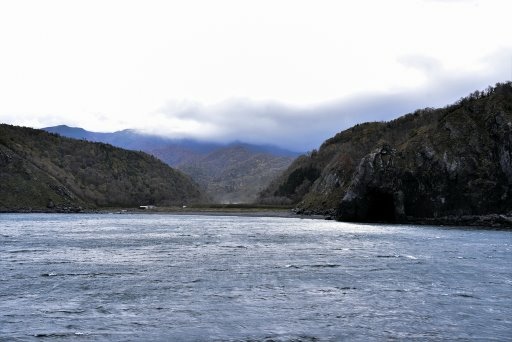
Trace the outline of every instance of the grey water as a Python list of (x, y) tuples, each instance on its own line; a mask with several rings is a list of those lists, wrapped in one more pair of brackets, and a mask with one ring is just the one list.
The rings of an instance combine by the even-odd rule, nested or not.
[(0, 341), (60, 340), (95, 341), (273, 341), (408, 340), (512, 340), (512, 231), (389, 225), (352, 224), (328, 221), (293, 218), (164, 215), (156, 214), (117, 215), (1, 214), (0, 219)]

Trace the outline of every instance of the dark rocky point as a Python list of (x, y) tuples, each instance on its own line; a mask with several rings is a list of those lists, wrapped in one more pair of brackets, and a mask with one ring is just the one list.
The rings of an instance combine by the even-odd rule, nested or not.
[[(298, 212), (327, 214), (334, 209), (337, 220), (371, 222), (412, 222), (416, 223), (478, 225), (502, 227), (512, 227), (511, 211), (512, 207), (512, 84), (508, 82), (491, 87), (482, 92), (478, 91), (445, 108), (420, 110), (392, 121), (361, 124), (340, 133), (325, 142), (318, 150), (296, 160), (287, 171), (262, 194), (262, 200), (273, 197), (296, 203)], [(313, 178), (299, 175), (318, 175)]]

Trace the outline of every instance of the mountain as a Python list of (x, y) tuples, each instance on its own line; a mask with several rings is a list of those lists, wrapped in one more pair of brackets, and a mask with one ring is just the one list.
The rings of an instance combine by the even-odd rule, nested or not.
[(299, 212), (317, 212), (333, 214), (337, 219), (351, 221), (385, 221), (410, 222), (422, 218), (442, 218), (509, 213), (512, 209), (512, 84), (508, 82), (491, 87), (482, 92), (478, 91), (445, 108), (420, 110), (389, 122), (376, 122), (357, 125), (340, 133), (324, 142), (319, 149), (300, 157), (260, 195), (260, 202), (295, 203)]
[(271, 180), (285, 170), (299, 154), (271, 145), (259, 145), (236, 142), (229, 144), (223, 144), (185, 139), (171, 139), (158, 136), (145, 134), (130, 129), (111, 133), (100, 133), (87, 131), (81, 128), (61, 126), (43, 128), (47, 131), (76, 139), (82, 139), (107, 143), (123, 148), (144, 151), (158, 158), (167, 164), (178, 169), (191, 176), (193, 180), (199, 184), (201, 188), (212, 201), (220, 203), (250, 203), (256, 200), (259, 192), (268, 186)]
[(48, 132), (58, 134), (65, 137), (90, 141), (95, 142), (100, 142), (110, 144), (117, 147), (133, 150), (140, 150), (145, 151), (158, 148), (173, 141), (159, 136), (144, 134), (132, 129), (128, 129), (111, 133), (93, 132), (77, 127), (70, 127), (66, 125), (58, 125), (60, 126), (47, 127), (42, 129)]
[(165, 144), (154, 149), (145, 150), (146, 152), (158, 158), (167, 164), (171, 166), (179, 168), (181, 164), (195, 161), (204, 157), (214, 151), (223, 147), (224, 145), (213, 143), (199, 142), (191, 140), (184, 140), (182, 141), (169, 141)]
[(221, 203), (252, 203), (257, 199), (258, 193), (264, 189), (270, 182), (288, 167), (294, 158), (289, 156), (281, 156), (272, 154), (246, 144), (235, 143), (228, 146), (217, 149), (203, 156), (180, 163), (177, 167), (194, 179), (214, 202)]
[(148, 204), (163, 205), (179, 205), (202, 200), (202, 196), (196, 184), (187, 176), (171, 168), (154, 157), (144, 153), (124, 150), (110, 145), (66, 138), (40, 130), (0, 124), (0, 211), (21, 210), (76, 210), (81, 207), (86, 208), (109, 207), (115, 206), (130, 207)]

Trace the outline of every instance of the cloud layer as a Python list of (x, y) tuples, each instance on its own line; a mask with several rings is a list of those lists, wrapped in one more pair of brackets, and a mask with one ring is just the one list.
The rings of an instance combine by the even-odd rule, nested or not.
[(428, 75), (430, 81), (422, 87), (382, 93), (362, 93), (340, 100), (320, 105), (308, 107), (292, 107), (273, 102), (258, 102), (242, 99), (227, 101), (217, 105), (207, 106), (192, 103), (170, 104), (160, 110), (153, 117), (155, 123), (147, 122), (144, 126), (145, 131), (167, 135), (221, 141), (241, 140), (254, 143), (270, 143), (298, 151), (304, 151), (316, 148), (326, 139), (338, 132), (358, 123), (370, 121), (387, 121), (421, 108), (430, 107), (441, 107), (451, 103), (475, 90), (483, 90), (488, 86), (512, 78), (511, 74), (507, 79), (507, 73), (512, 73), (512, 50), (504, 50), (489, 57), (485, 60), (481, 71), (472, 75), (447, 73), (438, 61), (420, 56), (405, 56), (401, 62)]
[(132, 128), (138, 128), (174, 137), (191, 137), (221, 141), (236, 140), (276, 144), (296, 150), (312, 149), (337, 132), (357, 122), (389, 119), (425, 106), (443, 106), (472, 91), (511, 77), (512, 41), (508, 0), (374, 0), (344, 1), (282, 0), (278, 1), (200, 0), (178, 1), (156, 0), (45, 0), (0, 1), (0, 122), (37, 127), (66, 124), (103, 132)]

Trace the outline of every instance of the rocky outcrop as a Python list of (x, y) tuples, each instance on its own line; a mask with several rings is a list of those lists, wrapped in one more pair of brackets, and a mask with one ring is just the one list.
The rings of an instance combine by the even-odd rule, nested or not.
[(338, 215), (346, 220), (374, 220), (393, 221), (403, 219), (405, 214), (404, 207), (404, 198), (403, 185), (401, 181), (402, 177), (397, 177), (400, 171), (395, 164), (396, 154), (396, 150), (387, 144), (373, 151), (362, 159), (354, 174), (351, 184), (343, 197)]
[[(427, 109), (418, 111), (387, 123), (371, 123), (360, 125), (342, 132), (325, 142), (319, 150), (291, 166), (297, 168), (307, 165), (319, 169), (318, 178), (312, 181), (308, 192), (297, 201), (298, 211), (320, 213), (335, 210), (336, 219), (350, 221), (405, 222), (449, 222), (454, 225), (460, 217), (460, 224), (467, 224), (471, 221), (487, 224), (510, 225), (509, 219), (501, 219), (501, 215), (507, 218), (512, 206), (512, 83), (500, 84), (483, 92), (476, 92), (452, 105), (439, 109)], [(294, 171), (289, 169), (278, 183), (285, 184)], [(289, 199), (297, 194), (294, 189), (287, 194)], [(284, 188), (278, 184), (277, 189)]]
[(411, 221), (415, 218), (424, 218), (453, 217), (508, 212), (512, 206), (512, 180), (510, 176), (511, 166), (512, 112), (499, 111), (489, 113), (479, 112), (454, 111), (440, 117), (436, 125), (416, 140), (400, 143), (395, 146), (387, 145), (381, 146), (362, 158), (354, 174), (351, 183), (341, 201), (338, 210), (338, 218), (344, 220), (371, 221), (394, 221), (398, 222)]

